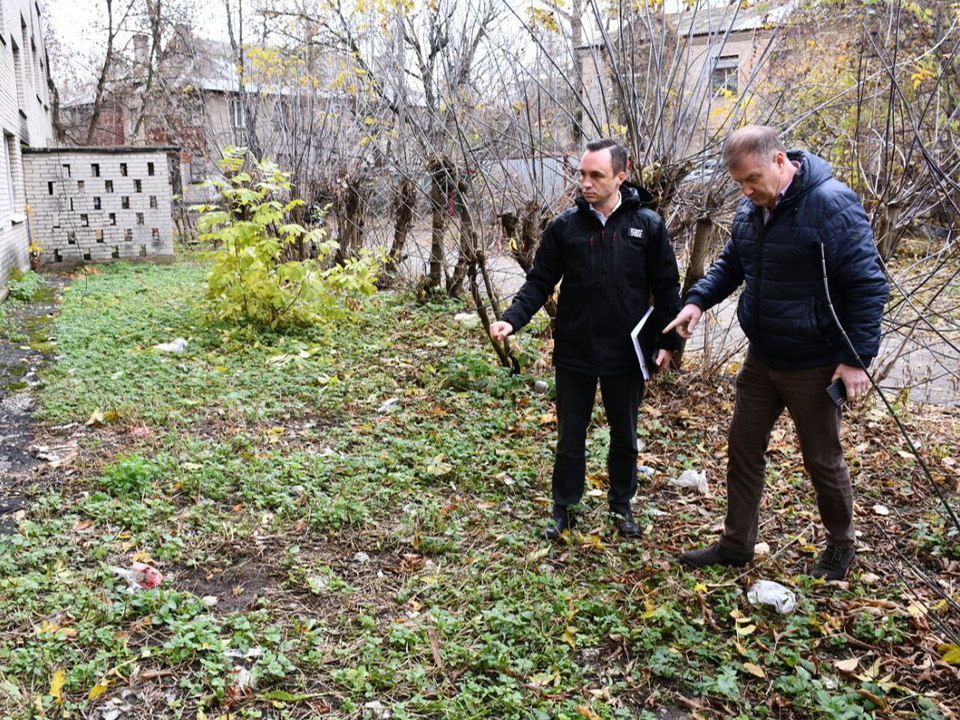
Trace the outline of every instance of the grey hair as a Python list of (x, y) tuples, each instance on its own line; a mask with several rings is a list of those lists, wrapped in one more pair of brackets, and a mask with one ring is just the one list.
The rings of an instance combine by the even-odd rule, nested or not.
[(752, 155), (763, 161), (772, 161), (778, 152), (787, 152), (787, 148), (780, 139), (776, 129), (768, 126), (748, 125), (737, 130), (731, 134), (724, 145), (723, 154), (723, 164), (728, 169), (738, 164), (746, 156)]

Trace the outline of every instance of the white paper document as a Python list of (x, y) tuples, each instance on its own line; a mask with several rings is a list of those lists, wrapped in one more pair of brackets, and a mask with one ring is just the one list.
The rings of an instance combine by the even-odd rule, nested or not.
[(654, 310), (654, 306), (650, 306), (639, 322), (631, 332), (631, 337), (641, 368), (644, 380), (649, 382), (650, 374), (639, 340), (639, 336), (645, 324)]

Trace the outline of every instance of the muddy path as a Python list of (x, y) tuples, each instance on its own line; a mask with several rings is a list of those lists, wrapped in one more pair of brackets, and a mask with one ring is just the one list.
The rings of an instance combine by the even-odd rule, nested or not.
[(33, 418), (35, 406), (34, 392), (40, 383), (40, 370), (55, 357), (56, 341), (53, 335), (59, 295), (68, 280), (64, 276), (46, 275), (44, 284), (31, 301), (25, 303), (9, 301), (2, 304), (4, 319), (0, 332), (0, 533), (9, 533), (16, 525), (17, 516), (26, 507), (29, 488), (36, 482), (36, 472), (41, 462), (34, 447), (35, 423)]

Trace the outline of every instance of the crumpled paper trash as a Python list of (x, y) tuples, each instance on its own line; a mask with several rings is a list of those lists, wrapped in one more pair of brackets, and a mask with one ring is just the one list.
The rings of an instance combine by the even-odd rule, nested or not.
[(680, 488), (686, 488), (690, 487), (695, 488), (703, 495), (709, 495), (709, 490), (705, 471), (698, 472), (691, 470), (685, 470), (678, 478), (669, 480), (671, 484)]
[(747, 592), (747, 599), (752, 604), (762, 604), (771, 605), (779, 614), (790, 614), (796, 607), (797, 601), (794, 593), (783, 585), (775, 582), (762, 580), (755, 583)]
[(161, 352), (176, 353), (182, 353), (187, 350), (188, 342), (185, 338), (180, 337), (169, 343), (162, 343), (154, 345), (153, 348)]

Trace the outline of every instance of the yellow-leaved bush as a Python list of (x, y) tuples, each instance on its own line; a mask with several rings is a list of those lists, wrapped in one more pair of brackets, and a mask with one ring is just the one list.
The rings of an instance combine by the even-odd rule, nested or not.
[[(219, 204), (194, 206), (201, 214), (198, 224), (202, 240), (213, 242), (217, 248), (208, 282), (207, 294), (213, 313), (218, 319), (272, 327), (318, 324), (340, 317), (357, 307), (356, 300), (374, 293), (376, 277), (383, 263), (383, 258), (366, 251), (340, 265), (332, 265), (327, 262), (339, 245), (327, 237), (325, 226), (309, 229), (288, 220), (292, 209), (304, 204), (301, 199), (281, 200), (289, 194), (290, 182), (273, 161), (248, 159), (246, 148), (226, 148), (221, 162), (224, 178), (208, 180), (203, 185), (216, 188), (220, 196)], [(289, 259), (291, 247), (300, 243), (311, 250), (309, 259)]]

